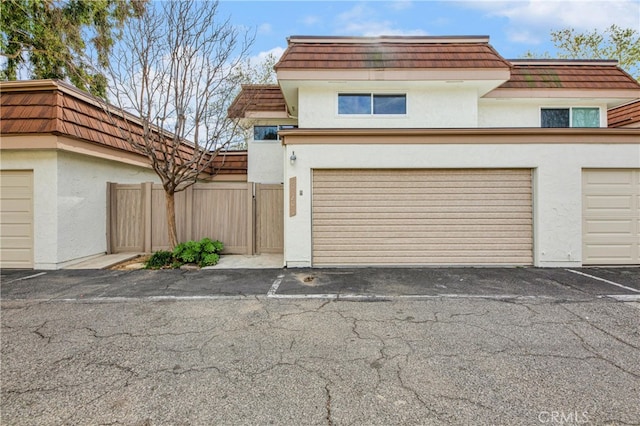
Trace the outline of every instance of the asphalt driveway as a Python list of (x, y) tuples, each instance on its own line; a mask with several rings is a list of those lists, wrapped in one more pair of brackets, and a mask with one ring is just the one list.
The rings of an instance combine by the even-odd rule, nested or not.
[(640, 304), (638, 300), (638, 268), (576, 270), (455, 268), (447, 269), (405, 269), (198, 271), (2, 271), (0, 404), (3, 425), (115, 424), (136, 425), (425, 425), (484, 424), (534, 425), (573, 424), (615, 425), (640, 423)]
[(609, 296), (620, 299), (633, 300), (640, 297), (640, 267), (621, 268), (582, 268), (578, 269), (550, 268), (386, 268), (318, 269), (176, 270), (160, 270), (114, 271), (108, 270), (2, 271), (0, 293), (2, 299), (60, 300), (163, 299), (258, 297), (287, 298), (367, 299), (396, 297), (415, 298), (446, 297), (520, 298), (525, 297), (549, 298), (560, 300), (580, 300)]

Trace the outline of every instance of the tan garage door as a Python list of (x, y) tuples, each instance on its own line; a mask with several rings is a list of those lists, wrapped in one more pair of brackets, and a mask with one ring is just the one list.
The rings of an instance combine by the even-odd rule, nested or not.
[(528, 265), (532, 264), (532, 200), (531, 169), (503, 170), (314, 170), (313, 175), (313, 215), (312, 219), (313, 261), (314, 266), (347, 265)]
[(0, 268), (33, 268), (33, 171), (0, 171)]
[(583, 264), (640, 264), (640, 170), (583, 170)]

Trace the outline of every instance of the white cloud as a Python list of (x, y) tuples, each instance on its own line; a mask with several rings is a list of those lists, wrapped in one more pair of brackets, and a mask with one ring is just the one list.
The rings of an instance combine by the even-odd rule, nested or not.
[(257, 27), (258, 34), (271, 34), (273, 31), (272, 25), (269, 23), (262, 23)]
[(308, 15), (301, 19), (301, 21), (304, 25), (309, 26), (314, 26), (320, 23), (321, 21), (320, 17), (313, 15)]
[(351, 9), (338, 15), (336, 18), (335, 24), (339, 34), (344, 35), (369, 36), (390, 35), (426, 35), (425, 31), (418, 29), (406, 29), (400, 28), (392, 21), (383, 19), (379, 19), (376, 12), (362, 4), (358, 4)]
[(264, 62), (265, 58), (270, 55), (273, 55), (278, 61), (286, 49), (282, 47), (278, 46), (269, 50), (260, 52), (256, 55), (255, 55), (250, 58), (250, 62), (254, 64), (256, 63), (260, 63)]
[(410, 0), (395, 0), (391, 2), (389, 7), (394, 10), (402, 11), (405, 10), (409, 9), (413, 6), (413, 2)]
[(602, 30), (614, 24), (622, 27), (637, 29), (640, 25), (640, 3), (636, 0), (522, 0), (518, 1), (467, 1), (463, 3), (467, 7), (482, 10), (489, 16), (506, 18), (508, 20), (507, 33), (511, 35), (511, 40), (516, 42), (537, 43), (547, 38), (550, 30), (569, 28), (573, 28), (579, 31), (594, 30)]

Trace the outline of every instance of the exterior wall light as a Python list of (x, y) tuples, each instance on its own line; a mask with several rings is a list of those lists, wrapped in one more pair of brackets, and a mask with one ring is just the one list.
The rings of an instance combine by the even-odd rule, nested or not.
[(295, 154), (295, 151), (293, 151), (289, 159), (290, 159), (290, 163), (293, 165), (295, 162), (297, 158)]

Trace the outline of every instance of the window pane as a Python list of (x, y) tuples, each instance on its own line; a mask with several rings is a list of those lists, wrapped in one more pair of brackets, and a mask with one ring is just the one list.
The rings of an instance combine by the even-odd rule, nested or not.
[(339, 94), (338, 99), (338, 114), (371, 114), (371, 94)]
[(541, 126), (544, 128), (556, 128), (569, 127), (569, 116), (570, 116), (568, 108), (557, 108), (552, 109), (541, 109)]
[(572, 127), (599, 127), (600, 125), (599, 108), (572, 108)]
[(374, 95), (373, 102), (374, 114), (406, 114), (406, 95)]
[(254, 140), (277, 140), (278, 138), (277, 130), (278, 130), (277, 126), (254, 126)]

